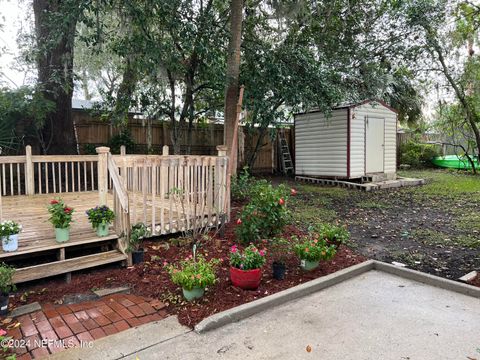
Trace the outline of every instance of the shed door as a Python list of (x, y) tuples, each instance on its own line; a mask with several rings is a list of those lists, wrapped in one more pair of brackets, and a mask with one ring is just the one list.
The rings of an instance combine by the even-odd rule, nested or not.
[(366, 160), (365, 169), (366, 167), (366, 173), (377, 173), (384, 172), (384, 151), (385, 129), (385, 118), (375, 118), (367, 116), (365, 124), (366, 128), (365, 132), (366, 132), (365, 154)]

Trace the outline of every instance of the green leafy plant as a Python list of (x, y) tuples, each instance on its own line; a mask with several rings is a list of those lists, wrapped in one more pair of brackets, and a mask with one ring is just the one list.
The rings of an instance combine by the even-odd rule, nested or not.
[(127, 249), (130, 252), (139, 250), (143, 239), (151, 235), (151, 229), (148, 227), (143, 223), (138, 223), (131, 227), (132, 228), (130, 232), (129, 245)]
[(11, 291), (15, 291), (16, 287), (13, 282), (13, 277), (15, 272), (15, 268), (12, 267), (3, 263), (1, 264), (0, 265), (0, 293), (6, 295), (10, 293)]
[(269, 252), (270, 256), (275, 262), (280, 263), (284, 263), (289, 256), (292, 250), (292, 244), (290, 240), (286, 238), (282, 237), (274, 237), (268, 241), (269, 245)]
[(230, 250), (230, 266), (243, 270), (259, 269), (265, 264), (266, 260), (266, 249), (258, 250), (257, 247), (251, 244), (242, 251), (235, 245), (232, 246)]
[(254, 182), (254, 180), (251, 176), (248, 171), (248, 167), (244, 167), (242, 172), (236, 175), (237, 176), (232, 176), (231, 183), (231, 196), (233, 200), (243, 201), (249, 198), (251, 188)]
[(329, 245), (326, 240), (322, 239), (318, 239), (316, 235), (310, 234), (301, 238), (293, 237), (291, 239), (295, 241), (294, 250), (295, 254), (302, 260), (312, 261), (327, 260), (331, 259), (336, 253), (336, 247), (333, 245)]
[(18, 223), (14, 221), (8, 220), (7, 220), (0, 223), (0, 237), (7, 237), (11, 235), (19, 234), (22, 229), (22, 226)]
[(118, 154), (120, 153), (120, 148), (123, 144), (126, 148), (127, 153), (133, 153), (135, 145), (135, 143), (131, 133), (129, 130), (123, 130), (122, 132), (116, 135), (112, 136), (107, 145), (111, 149), (111, 153)]
[(400, 164), (404, 164), (409, 165), (414, 168), (427, 167), (432, 167), (431, 159), (439, 155), (436, 145), (427, 144), (423, 144), (413, 141), (409, 141), (399, 147), (400, 160)]
[(177, 266), (171, 265), (165, 265), (173, 283), (187, 290), (191, 290), (194, 288), (204, 288), (213, 284), (217, 281), (216, 272), (216, 268), (221, 260), (214, 258), (208, 261), (201, 255), (191, 256), (182, 261)]
[(94, 228), (96, 228), (101, 225), (111, 224), (115, 218), (115, 214), (108, 206), (104, 205), (103, 206), (99, 206), (90, 209), (86, 211), (86, 214), (90, 223), (91, 223)]
[(49, 221), (52, 223), (55, 228), (59, 228), (64, 229), (69, 227), (71, 222), (73, 221), (72, 217), (74, 210), (73, 208), (66, 206), (62, 199), (52, 199), (48, 208), (50, 215)]
[(338, 245), (347, 243), (350, 238), (350, 234), (346, 227), (333, 224), (320, 224), (315, 227), (315, 231), (320, 237), (324, 239), (330, 244)]
[(236, 234), (240, 241), (245, 244), (263, 239), (268, 238), (281, 232), (290, 219), (290, 214), (286, 207), (289, 192), (283, 184), (275, 187), (266, 181), (262, 180), (255, 183), (250, 192), (250, 201), (243, 209), (237, 222)]

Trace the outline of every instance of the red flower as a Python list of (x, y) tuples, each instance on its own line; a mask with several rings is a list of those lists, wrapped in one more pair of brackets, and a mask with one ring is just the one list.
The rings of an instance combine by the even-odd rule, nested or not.
[(50, 201), (50, 204), (54, 205), (52, 204), (57, 204), (60, 202), (54, 199)]
[(297, 194), (297, 190), (293, 188), (291, 188), (291, 194), (292, 196), (296, 196)]
[(283, 198), (280, 198), (279, 203), (280, 205), (284, 205), (285, 202)]
[(236, 220), (238, 221), (236, 222), (238, 226), (239, 225), (242, 224), (242, 220), (240, 218)]
[(64, 210), (64, 212), (68, 214), (72, 212), (73, 209), (66, 207)]

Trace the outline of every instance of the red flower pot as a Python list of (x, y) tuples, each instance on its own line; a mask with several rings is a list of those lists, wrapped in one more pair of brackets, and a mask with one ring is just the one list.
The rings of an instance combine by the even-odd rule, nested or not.
[(257, 289), (260, 284), (262, 276), (262, 272), (261, 269), (243, 270), (234, 267), (230, 267), (230, 278), (234, 286), (244, 289), (249, 290)]

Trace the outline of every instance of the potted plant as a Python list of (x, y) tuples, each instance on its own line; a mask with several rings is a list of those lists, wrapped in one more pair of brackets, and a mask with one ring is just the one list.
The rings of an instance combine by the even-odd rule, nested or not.
[(167, 269), (173, 283), (182, 287), (183, 295), (187, 301), (191, 301), (195, 299), (201, 298), (204, 294), (206, 287), (212, 285), (217, 281), (216, 274), (216, 268), (220, 261), (214, 258), (208, 261), (202, 255), (195, 256), (195, 251), (193, 256), (191, 255), (184, 260), (180, 262), (179, 266), (167, 265)]
[(316, 228), (316, 232), (318, 233), (320, 237), (324, 239), (330, 244), (334, 245), (338, 249), (339, 246), (346, 243), (350, 238), (350, 234), (346, 227), (333, 224), (321, 224)]
[(300, 259), (300, 265), (303, 270), (309, 271), (314, 269), (318, 267), (320, 260), (328, 260), (332, 258), (336, 253), (336, 249), (334, 245), (330, 245), (323, 239), (317, 239), (314, 235), (310, 235), (300, 239), (296, 239), (296, 245), (294, 246), (294, 250), (297, 255)]
[(5, 316), (8, 312), (8, 308), (9, 296), (10, 292), (15, 290), (16, 288), (13, 282), (13, 276), (15, 272), (14, 268), (5, 264), (0, 264), (0, 315)]
[(115, 218), (115, 214), (108, 206), (105, 205), (101, 206), (97, 206), (86, 211), (87, 216), (89, 221), (92, 225), (93, 229), (96, 230), (96, 234), (100, 237), (107, 236), (109, 232), (109, 226)]
[(234, 286), (244, 289), (257, 289), (260, 283), (262, 275), (261, 267), (265, 264), (266, 258), (266, 250), (259, 250), (252, 244), (242, 251), (238, 249), (236, 245), (233, 245), (230, 250), (230, 277)]
[(132, 252), (132, 260), (133, 264), (138, 264), (144, 262), (144, 249), (141, 245), (144, 238), (149, 236), (151, 231), (145, 224), (141, 223), (136, 223), (132, 228), (130, 232), (129, 245), (127, 251)]
[(21, 225), (13, 221), (7, 220), (0, 223), (0, 234), (2, 241), (2, 247), (3, 251), (8, 252), (12, 252), (18, 250), (18, 235), (22, 228)]
[(278, 238), (273, 238), (270, 242), (269, 248), (270, 252), (270, 255), (273, 259), (272, 268), (273, 278), (277, 280), (283, 280), (285, 275), (286, 269), (286, 259), (290, 253), (291, 249), (291, 244), (289, 240), (282, 237)]
[(50, 215), (49, 221), (54, 225), (55, 231), (56, 241), (60, 243), (68, 241), (69, 237), (70, 225), (73, 220), (72, 217), (74, 209), (65, 205), (62, 199), (52, 199), (48, 208), (48, 210), (51, 216)]

